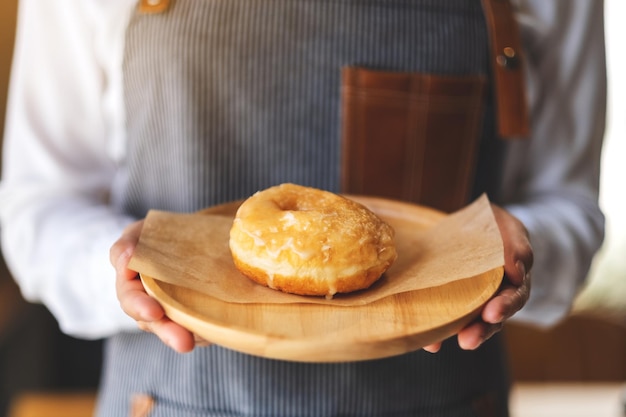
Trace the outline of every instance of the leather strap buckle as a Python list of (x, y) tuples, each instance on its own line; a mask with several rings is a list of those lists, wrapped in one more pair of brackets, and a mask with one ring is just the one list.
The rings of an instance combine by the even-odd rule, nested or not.
[(527, 137), (530, 132), (529, 114), (526, 93), (521, 42), (518, 23), (515, 18), (512, 5), (509, 0), (482, 0), (483, 10), (484, 10), (489, 32), (494, 82), (498, 129), (499, 136), (506, 138), (516, 138)]

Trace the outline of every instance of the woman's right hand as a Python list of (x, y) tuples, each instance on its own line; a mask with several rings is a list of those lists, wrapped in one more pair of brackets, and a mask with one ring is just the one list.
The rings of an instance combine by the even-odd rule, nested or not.
[(164, 343), (176, 351), (182, 353), (192, 351), (196, 345), (208, 345), (206, 341), (198, 338), (191, 332), (169, 319), (161, 305), (153, 298), (147, 294), (137, 272), (128, 269), (128, 264), (137, 245), (143, 224), (143, 219), (131, 224), (124, 230), (122, 235), (110, 249), (110, 261), (116, 271), (116, 287), (117, 297), (124, 312), (137, 321), (138, 327), (143, 330), (154, 333)]

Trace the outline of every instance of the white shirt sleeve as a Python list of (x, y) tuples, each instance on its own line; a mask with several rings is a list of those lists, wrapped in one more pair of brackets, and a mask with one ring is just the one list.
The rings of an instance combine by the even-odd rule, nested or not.
[[(121, 82), (112, 69), (116, 65), (120, 68), (122, 33), (128, 8), (119, 8), (119, 1), (112, 0), (109, 4), (118, 3), (118, 7), (103, 7), (107, 2), (67, 0), (50, 1), (22, 0), (19, 4), (18, 25), (9, 98), (3, 157), (3, 174), (0, 186), (0, 210), (2, 249), (9, 267), (28, 300), (44, 303), (57, 318), (63, 331), (86, 338), (102, 337), (123, 329), (135, 329), (137, 324), (122, 312), (115, 294), (115, 272), (108, 259), (109, 248), (132, 219), (116, 212), (107, 204), (121, 154), (122, 133), (120, 109), (115, 84)], [(117, 28), (117, 32), (104, 31), (104, 27)]]
[(604, 236), (604, 218), (598, 204), (601, 147), (604, 133), (606, 100), (606, 77), (603, 18), (603, 3), (599, 0), (519, 0), (518, 5), (529, 70), (528, 75), (529, 99), (531, 107), (532, 133), (531, 140), (512, 142), (505, 162), (504, 197), (506, 208), (519, 218), (528, 228), (535, 255), (530, 301), (513, 319), (541, 326), (552, 326), (567, 314), (575, 297), (587, 275), (593, 256), (601, 244)]

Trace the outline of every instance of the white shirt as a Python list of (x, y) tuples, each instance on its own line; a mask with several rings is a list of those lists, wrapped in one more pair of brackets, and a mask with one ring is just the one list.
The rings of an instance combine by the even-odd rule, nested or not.
[[(109, 250), (131, 218), (110, 208), (119, 191), (118, 167), (125, 163), (125, 142), (122, 67), (125, 29), (136, 2), (132, 0), (62, 0), (52, 1), (21, 0), (6, 127), (2, 180), (0, 184), (0, 213), (2, 248), (8, 265), (28, 300), (43, 302), (53, 313), (66, 333), (85, 338), (105, 337), (121, 330), (136, 329), (136, 323), (122, 312), (115, 294), (115, 272), (109, 261)], [(598, 207), (599, 165), (605, 117), (606, 87), (602, 1), (579, 0), (519, 0), (517, 6), (527, 51), (529, 98), (533, 123), (531, 140), (513, 142), (505, 162), (504, 205), (528, 227), (535, 254), (531, 299), (515, 319), (546, 326), (564, 317), (587, 272), (593, 255), (603, 240), (604, 218)]]

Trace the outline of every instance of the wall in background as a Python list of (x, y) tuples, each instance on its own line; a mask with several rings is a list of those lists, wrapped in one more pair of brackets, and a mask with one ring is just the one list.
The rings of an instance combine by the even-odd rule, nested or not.
[(608, 88), (608, 108), (606, 132), (602, 158), (602, 170), (600, 196), (600, 204), (606, 216), (606, 236), (604, 244), (595, 261), (589, 277), (589, 284), (577, 300), (575, 311), (590, 312), (605, 316), (626, 326), (626, 255), (626, 201), (624, 194), (623, 178), (626, 174), (626, 166), (624, 162), (626, 155), (626, 79), (623, 75), (623, 69), (626, 64), (626, 57), (623, 52), (623, 41), (626, 31), (622, 18), (626, 12), (626, 3), (622, 0), (605, 0), (605, 16)]

